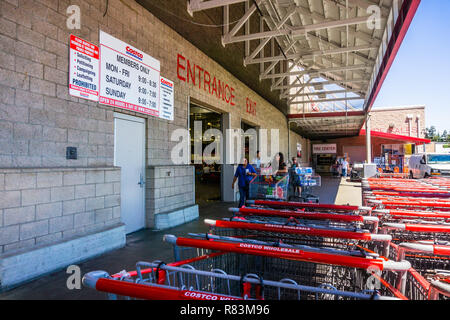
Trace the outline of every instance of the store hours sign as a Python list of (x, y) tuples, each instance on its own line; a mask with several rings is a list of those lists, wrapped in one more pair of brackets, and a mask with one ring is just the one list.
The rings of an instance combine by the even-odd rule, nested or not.
[(160, 93), (160, 62), (152, 57), (122, 41), (100, 30), (100, 86), (99, 103), (159, 117)]

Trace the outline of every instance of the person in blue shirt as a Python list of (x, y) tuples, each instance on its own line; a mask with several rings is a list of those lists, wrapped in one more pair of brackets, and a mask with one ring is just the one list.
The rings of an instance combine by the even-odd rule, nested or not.
[(249, 198), (249, 185), (251, 180), (257, 175), (255, 169), (249, 164), (247, 159), (243, 157), (242, 163), (237, 168), (234, 177), (232, 185), (233, 190), (237, 179), (238, 183), (240, 196), (239, 208), (245, 205), (245, 201)]

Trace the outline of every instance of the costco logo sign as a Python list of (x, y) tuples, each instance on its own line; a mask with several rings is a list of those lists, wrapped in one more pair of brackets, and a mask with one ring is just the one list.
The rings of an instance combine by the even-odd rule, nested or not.
[(165, 85), (171, 88), (173, 87), (172, 83), (169, 82), (164, 80), (165, 79), (161, 79), (161, 84)]
[(126, 53), (131, 56), (141, 61), (143, 60), (143, 54), (142, 54), (136, 50), (135, 50), (132, 48), (128, 46), (126, 48)]

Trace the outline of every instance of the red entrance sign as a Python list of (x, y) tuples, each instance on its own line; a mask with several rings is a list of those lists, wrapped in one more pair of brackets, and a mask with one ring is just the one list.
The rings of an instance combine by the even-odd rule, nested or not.
[(180, 54), (178, 54), (177, 59), (177, 75), (178, 79), (188, 83), (193, 83), (193, 85), (198, 85), (199, 90), (202, 88), (210, 94), (215, 96), (220, 99), (233, 106), (235, 105), (234, 97), (235, 99), (234, 91), (236, 90), (228, 84), (218, 79), (214, 75), (213, 79), (209, 72), (195, 63), (191, 63), (191, 61)]

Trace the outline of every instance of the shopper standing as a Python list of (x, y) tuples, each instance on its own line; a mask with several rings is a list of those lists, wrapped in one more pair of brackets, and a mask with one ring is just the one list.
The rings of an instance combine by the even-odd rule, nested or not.
[(245, 205), (245, 201), (249, 198), (249, 185), (251, 180), (257, 175), (255, 170), (252, 165), (248, 164), (248, 160), (245, 158), (243, 158), (242, 162), (236, 170), (233, 181), (232, 186), (233, 190), (237, 179), (238, 181), (239, 191), (240, 197), (239, 208)]
[(258, 170), (261, 168), (261, 162), (260, 151), (258, 150), (256, 154), (256, 158), (253, 159), (252, 163), (255, 169)]
[(283, 153), (280, 152), (275, 155), (274, 160), (272, 164), (272, 171), (276, 171), (272, 173), (274, 174), (272, 175), (285, 175), (288, 173), (288, 169), (286, 164), (284, 160), (284, 156)]
[(292, 185), (294, 189), (294, 194), (299, 196), (300, 197), (302, 193), (301, 184), (300, 179), (295, 169), (300, 167), (300, 165), (298, 162), (296, 157), (293, 157), (292, 160), (292, 166), (290, 170), (290, 180)]
[(344, 158), (342, 164), (342, 177), (345, 177), (346, 179), (347, 175), (349, 166), (348, 158)]

